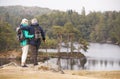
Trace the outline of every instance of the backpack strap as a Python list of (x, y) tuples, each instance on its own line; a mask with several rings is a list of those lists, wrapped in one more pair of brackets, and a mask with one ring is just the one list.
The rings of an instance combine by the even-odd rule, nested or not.
[(36, 26), (34, 27), (35, 33), (34, 32), (35, 36), (34, 35), (35, 39), (41, 39), (41, 31), (39, 27), (40, 26)]

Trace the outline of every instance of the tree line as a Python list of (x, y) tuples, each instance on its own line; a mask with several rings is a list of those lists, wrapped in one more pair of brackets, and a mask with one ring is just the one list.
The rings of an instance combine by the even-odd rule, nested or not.
[[(23, 10), (25, 12), (21, 14), (19, 13), (17, 13), (21, 7), (19, 5), (19, 9), (18, 7), (16, 12), (16, 8), (14, 6), (14, 9), (9, 9), (9, 7), (3, 8), (0, 7), (0, 51), (2, 50), (6, 50), (13, 49), (19, 46), (19, 44), (17, 40), (16, 39), (15, 28), (19, 25), (22, 18), (25, 18), (30, 19), (34, 17), (35, 17), (38, 19), (39, 23), (43, 28), (45, 31), (47, 39), (49, 40), (47, 46), (50, 48), (55, 48), (58, 42), (60, 43), (61, 42), (67, 43), (68, 42), (77, 42), (81, 44), (82, 44), (86, 51), (87, 40), (89, 42), (94, 42), (105, 43), (107, 42), (120, 45), (120, 12), (114, 11), (96, 12), (91, 12), (88, 14), (86, 14), (84, 6), (80, 14), (72, 10), (69, 10), (65, 12), (56, 10), (52, 10), (52, 11), (48, 9), (47, 11), (46, 8), (44, 13), (44, 9), (42, 9), (43, 13), (44, 14), (39, 14), (42, 12), (40, 11), (34, 12), (35, 11), (34, 8), (25, 7), (20, 10)], [(36, 10), (42, 10), (40, 9), (36, 8), (38, 9)], [(73, 50), (72, 48), (71, 50)], [(32, 12), (33, 11), (33, 14)]]
[(37, 16), (37, 17), (40, 21), (39, 23), (45, 28), (47, 33), (48, 33), (48, 36), (53, 37), (52, 31), (53, 32), (51, 27), (55, 26), (54, 25), (63, 27), (70, 23), (71, 24), (68, 28), (73, 30), (73, 28), (71, 28), (71, 26), (75, 28), (79, 32), (75, 33), (75, 40), (77, 40), (81, 38), (82, 38), (88, 41), (93, 42), (107, 43), (106, 42), (117, 44), (120, 44), (120, 21), (119, 23), (120, 19), (120, 12), (112, 11), (108, 11), (101, 13), (103, 12), (90, 12), (90, 13), (86, 15), (85, 12), (84, 8), (81, 14), (78, 14), (78, 13), (71, 10), (70, 10), (66, 12), (58, 12), (60, 11), (47, 15)]

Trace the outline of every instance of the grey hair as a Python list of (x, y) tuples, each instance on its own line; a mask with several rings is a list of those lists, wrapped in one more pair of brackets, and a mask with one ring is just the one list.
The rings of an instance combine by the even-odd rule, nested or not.
[(34, 17), (31, 21), (32, 24), (38, 23), (37, 19), (35, 18)]

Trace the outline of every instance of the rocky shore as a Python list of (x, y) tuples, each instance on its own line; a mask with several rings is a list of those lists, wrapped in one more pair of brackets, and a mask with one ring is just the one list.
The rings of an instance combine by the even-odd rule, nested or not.
[(77, 70), (78, 71), (72, 70), (61, 70), (59, 67), (59, 66), (48, 63), (39, 63), (39, 65), (38, 66), (34, 66), (30, 64), (29, 64), (27, 68), (23, 68), (16, 64), (17, 63), (12, 62), (11, 63), (4, 65), (0, 67), (0, 79), (120, 79), (120, 71), (93, 71)]

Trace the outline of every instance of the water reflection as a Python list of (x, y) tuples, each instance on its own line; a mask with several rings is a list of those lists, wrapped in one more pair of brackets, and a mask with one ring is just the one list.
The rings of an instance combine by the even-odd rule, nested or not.
[[(75, 58), (77, 59), (69, 58), (65, 59), (59, 58), (60, 59), (56, 58), (52, 58), (44, 62), (50, 63), (53, 64), (51, 63), (56, 64), (58, 64), (60, 68), (67, 70), (82, 70), (80, 69), (89, 70), (120, 70), (120, 60), (105, 59), (91, 58), (86, 58), (88, 59), (84, 58)], [(6, 64), (10, 62), (14, 62), (18, 64), (19, 66), (20, 64), (20, 60), (10, 59), (0, 59), (0, 66)], [(30, 64), (32, 61), (31, 60), (27, 60), (27, 64)], [(40, 59), (39, 61), (41, 61)]]
[(88, 60), (84, 57), (82, 58), (68, 58), (64, 59), (62, 58), (56, 59), (58, 58), (53, 58), (49, 60), (48, 59), (48, 63), (53, 63), (53, 64), (57, 63), (59, 66), (60, 67), (63, 69), (69, 70), (73, 70), (78, 69), (76, 70), (81, 69), (85, 69), (85, 65), (87, 61)]
[(102, 59), (94, 58), (88, 58), (88, 60), (86, 64), (87, 69), (92, 70), (120, 70), (120, 60), (114, 60), (110, 59), (112, 60), (108, 59), (104, 59), (100, 58)]
[[(84, 58), (73, 58), (75, 59), (71, 58), (64, 59), (60, 58), (52, 58), (48, 60), (48, 63), (58, 64), (60, 68), (61, 67), (62, 69), (77, 70), (85, 69), (88, 70), (120, 70), (120, 47), (116, 45), (108, 44), (107, 44), (91, 43), (90, 44), (89, 48), (87, 52), (83, 52), (84, 54), (87, 58), (83, 57)], [(7, 59), (0, 59), (0, 65), (6, 64), (7, 63), (12, 61), (8, 59)], [(28, 64), (31, 63), (30, 59), (26, 58), (29, 60), (27, 62)], [(20, 64), (20, 60), (18, 60), (16, 61), (13, 62), (19, 62)], [(39, 61), (41, 61), (40, 58)]]
[[(89, 70), (120, 70), (120, 60), (110, 60), (104, 59), (92, 58), (88, 58), (83, 60), (82, 58), (80, 59), (74, 59), (70, 58), (72, 59), (60, 59), (60, 67), (62, 67), (62, 69), (71, 70), (82, 70), (80, 69)], [(53, 58), (48, 61), (50, 63), (57, 63), (58, 59), (57, 58)]]
[[(20, 66), (21, 60), (20, 58), (16, 59), (12, 58), (14, 59), (8, 58), (0, 58), (0, 66), (7, 64), (11, 62), (15, 62), (16, 64)], [(33, 64), (33, 60), (31, 58), (27, 58), (27, 59), (26, 63), (29, 64)], [(38, 61), (40, 62), (44, 62), (49, 59), (46, 58), (38, 58)]]

